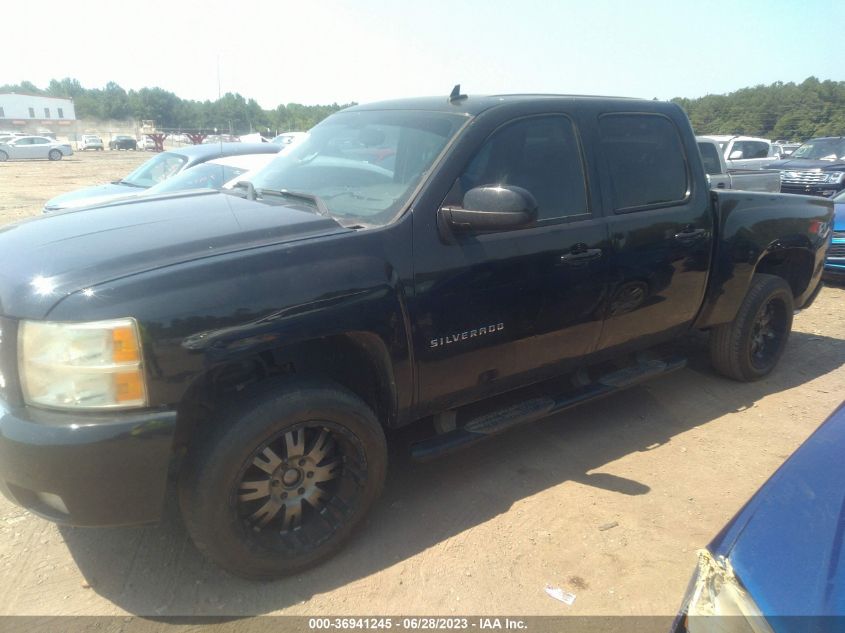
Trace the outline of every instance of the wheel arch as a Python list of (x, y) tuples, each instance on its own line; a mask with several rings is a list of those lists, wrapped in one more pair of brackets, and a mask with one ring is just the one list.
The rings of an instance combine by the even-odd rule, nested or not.
[(759, 251), (751, 261), (718, 262), (713, 265), (723, 270), (714, 270), (724, 279), (710, 287), (701, 313), (696, 323), (696, 328), (707, 329), (732, 321), (735, 317), (750, 287), (755, 274), (767, 274), (777, 276), (785, 280), (790, 287), (794, 301), (806, 294), (815, 276), (816, 260), (815, 251), (809, 243), (801, 244), (793, 242), (788, 246), (779, 241), (775, 241)]
[(192, 443), (195, 434), (202, 433), (205, 424), (214, 424), (214, 411), (222, 405), (246, 396), (252, 388), (273, 381), (282, 389), (287, 379), (322, 380), (340, 385), (357, 395), (372, 409), (384, 428), (395, 427), (398, 415), (398, 394), (393, 365), (387, 345), (377, 334), (361, 331), (352, 331), (339, 334), (311, 339), (250, 354), (217, 363), (195, 378), (179, 405), (179, 416), (174, 443), (175, 449), (182, 449)]
[(806, 291), (811, 281), (813, 274), (815, 258), (808, 247), (792, 247), (788, 248), (769, 248), (758, 261), (753, 273), (769, 274), (783, 278), (789, 285), (795, 299)]

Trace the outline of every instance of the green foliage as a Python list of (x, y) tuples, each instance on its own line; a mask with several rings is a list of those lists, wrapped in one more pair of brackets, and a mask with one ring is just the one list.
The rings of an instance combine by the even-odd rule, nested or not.
[(814, 77), (809, 77), (800, 84), (777, 82), (767, 86), (763, 85), (742, 89), (727, 95), (709, 95), (696, 99), (676, 98), (672, 100), (686, 110), (696, 134), (738, 134), (780, 139), (802, 141), (819, 136), (845, 136), (845, 82), (821, 81)]
[[(78, 118), (154, 120), (159, 129), (168, 131), (215, 130), (221, 133), (241, 134), (250, 132), (305, 131), (329, 115), (347, 106), (337, 104), (308, 106), (295, 103), (281, 104), (271, 110), (263, 110), (256, 101), (235, 93), (227, 93), (214, 102), (185, 100), (159, 87), (127, 91), (112, 81), (103, 88), (87, 89), (74, 78), (52, 79), (45, 91), (30, 82), (0, 86), (0, 92), (13, 91), (73, 98)], [(845, 136), (845, 82), (823, 81), (810, 77), (800, 84), (779, 82), (742, 89), (726, 95), (709, 95), (696, 99), (676, 98), (672, 100), (686, 110), (696, 134), (741, 134), (791, 140), (804, 140), (816, 136)]]
[(253, 99), (246, 99), (240, 94), (227, 93), (217, 100), (204, 102), (182, 99), (170, 92), (157, 87), (126, 91), (115, 82), (110, 82), (103, 88), (85, 89), (76, 78), (52, 79), (45, 91), (30, 82), (0, 86), (0, 92), (17, 92), (67, 98), (73, 99), (77, 118), (153, 120), (161, 131), (200, 131), (239, 134), (257, 132), (305, 131), (336, 111), (354, 104), (309, 106), (291, 103), (266, 111)]

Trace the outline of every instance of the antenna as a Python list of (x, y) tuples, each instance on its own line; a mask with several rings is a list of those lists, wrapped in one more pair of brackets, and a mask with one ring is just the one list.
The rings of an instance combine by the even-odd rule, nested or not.
[[(218, 103), (221, 98), (221, 90), (220, 67), (220, 55), (218, 52), (217, 57), (217, 71), (218, 93)], [(223, 146), (222, 136), (218, 136), (219, 148), (222, 156)], [(217, 133), (217, 128), (215, 128), (215, 133)]]
[(466, 94), (461, 94), (460, 88), (460, 84), (456, 84), (453, 89), (449, 97), (449, 103), (455, 103), (459, 101), (464, 100), (468, 98)]
[(220, 56), (218, 52), (217, 57), (217, 73), (218, 95), (218, 101), (221, 97), (221, 90), (220, 67)]

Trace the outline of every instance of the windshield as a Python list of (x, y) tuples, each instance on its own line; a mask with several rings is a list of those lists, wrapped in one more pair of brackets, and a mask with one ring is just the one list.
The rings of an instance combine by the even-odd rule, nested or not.
[(379, 225), (389, 222), (405, 204), (445, 146), (467, 120), (465, 116), (448, 113), (416, 111), (361, 111), (335, 114), (316, 126), (303, 138), (283, 151), (252, 180), (256, 190), (286, 190), (315, 195), (322, 199), (331, 215), (370, 225)]
[(151, 195), (193, 189), (219, 189), (227, 182), (245, 172), (245, 168), (206, 162), (182, 171), (174, 176), (163, 181), (150, 188), (147, 193)]
[(845, 158), (845, 139), (839, 138), (837, 139), (818, 139), (810, 141), (802, 145), (791, 154), (791, 158), (800, 158), (820, 160), (839, 160)]
[(120, 181), (123, 183), (139, 187), (148, 188), (174, 175), (179, 172), (187, 161), (185, 156), (169, 152), (164, 152), (144, 163)]

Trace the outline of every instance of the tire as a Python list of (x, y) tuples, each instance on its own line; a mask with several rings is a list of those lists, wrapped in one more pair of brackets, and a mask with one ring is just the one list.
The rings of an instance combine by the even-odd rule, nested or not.
[(733, 322), (719, 326), (710, 333), (710, 354), (713, 367), (725, 376), (744, 382), (755, 381), (769, 374), (775, 367), (783, 354), (792, 326), (794, 308), (791, 288), (783, 278), (767, 274), (756, 274)]
[(228, 572), (247, 578), (264, 580), (282, 577), (316, 565), (338, 551), (381, 494), (386, 473), (387, 453), (384, 433), (372, 410), (354, 394), (336, 384), (301, 381), (269, 384), (256, 389), (223, 412), (212, 430), (190, 448), (179, 478), (179, 501), (186, 528), (200, 551)]
[(7, 153), (3, 151), (0, 151), (0, 162), (4, 162), (8, 160), (8, 158), (9, 158)]
[(48, 156), (49, 160), (53, 161), (57, 161), (62, 159), (63, 155), (61, 151), (59, 150), (54, 149), (49, 151)]

